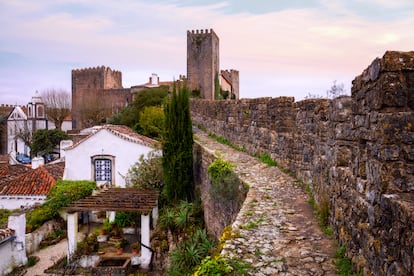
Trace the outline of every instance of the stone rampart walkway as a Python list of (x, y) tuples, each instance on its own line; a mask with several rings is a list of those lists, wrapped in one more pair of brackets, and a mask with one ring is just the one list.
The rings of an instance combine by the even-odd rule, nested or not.
[(270, 167), (253, 157), (221, 144), (210, 138), (204, 132), (197, 132), (197, 139), (207, 149), (224, 159), (236, 165), (235, 171), (243, 181), (250, 186), (246, 199), (241, 210), (232, 226), (233, 233), (237, 233), (237, 237), (227, 241), (222, 251), (222, 255), (239, 260), (243, 260), (251, 264), (248, 275), (336, 275), (332, 257), (335, 251), (334, 241), (329, 237), (323, 234), (314, 217), (312, 208), (308, 202), (308, 197), (303, 188), (291, 177), (285, 174), (275, 167)]

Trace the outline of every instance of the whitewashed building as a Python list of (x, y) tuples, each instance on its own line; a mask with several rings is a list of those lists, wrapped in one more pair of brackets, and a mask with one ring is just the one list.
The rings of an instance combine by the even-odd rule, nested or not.
[(109, 187), (125, 187), (125, 178), (131, 166), (135, 164), (141, 155), (147, 156), (149, 152), (156, 148), (157, 141), (142, 135), (137, 134), (131, 129), (125, 126), (113, 125), (105, 125), (91, 128), (82, 133), (89, 131), (90, 135), (77, 143), (63, 149), (65, 158), (65, 164), (66, 162), (63, 180), (92, 180), (97, 182), (98, 187), (106, 186)]
[[(36, 130), (41, 129), (55, 129), (56, 127), (54, 123), (48, 119), (45, 110), (45, 105), (39, 93), (36, 91), (31, 100), (26, 106), (15, 106), (7, 119), (7, 153), (15, 152), (30, 155), (30, 148), (25, 143), (21, 136), (26, 136), (31, 137)], [(70, 117), (64, 120), (61, 127), (62, 131), (72, 130), (72, 123)]]

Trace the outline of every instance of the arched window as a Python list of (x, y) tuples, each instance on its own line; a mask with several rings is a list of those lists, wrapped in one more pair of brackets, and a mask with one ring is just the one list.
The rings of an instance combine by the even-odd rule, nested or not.
[(44, 110), (43, 106), (38, 106), (37, 109), (37, 114), (38, 116), (36, 117), (44, 117)]

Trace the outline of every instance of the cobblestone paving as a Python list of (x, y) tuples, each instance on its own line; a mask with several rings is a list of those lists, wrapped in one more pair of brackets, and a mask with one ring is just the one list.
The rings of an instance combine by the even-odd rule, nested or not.
[(233, 232), (238, 235), (225, 243), (222, 255), (239, 260), (243, 260), (251, 264), (248, 275), (336, 275), (332, 257), (335, 251), (334, 241), (330, 237), (323, 234), (314, 217), (312, 208), (308, 202), (308, 197), (303, 188), (291, 177), (285, 174), (276, 167), (270, 167), (253, 157), (221, 144), (210, 138), (204, 132), (196, 132), (197, 140), (205, 147), (222, 158), (236, 165), (236, 172), (242, 180), (250, 186), (245, 202), (232, 226)]

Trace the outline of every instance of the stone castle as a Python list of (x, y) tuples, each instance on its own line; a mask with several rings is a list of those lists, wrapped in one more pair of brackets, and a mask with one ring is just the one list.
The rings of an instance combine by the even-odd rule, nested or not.
[(111, 115), (116, 113), (122, 108), (128, 105), (132, 100), (131, 88), (123, 88), (122, 83), (122, 72), (113, 70), (109, 67), (101, 66), (102, 67), (72, 70), (72, 129), (80, 129), (85, 127), (89, 127), (98, 122), (93, 119), (101, 118), (105, 119)]
[[(172, 86), (172, 81), (160, 83), (156, 75), (151, 76), (149, 82), (143, 85), (132, 86), (131, 88), (123, 88), (122, 83), (122, 73), (105, 66), (99, 67), (72, 70), (72, 120), (73, 129), (81, 129), (101, 122), (132, 102), (134, 94), (145, 88), (156, 87), (160, 85), (167, 85)], [(224, 98), (231, 99), (239, 99), (239, 72), (236, 70), (219, 70), (219, 39), (212, 29), (210, 30), (194, 30), (187, 32), (187, 82), (191, 91), (199, 91), (201, 98), (212, 100)], [(180, 81), (185, 79), (180, 76)]]
[(215, 32), (211, 29), (209, 30), (197, 30), (187, 31), (187, 79), (190, 90), (200, 90), (201, 98), (211, 100), (220, 99), (217, 83), (219, 83), (222, 90), (229, 92), (228, 99), (239, 99), (239, 72), (236, 70), (224, 70), (220, 71), (219, 60), (219, 39)]

